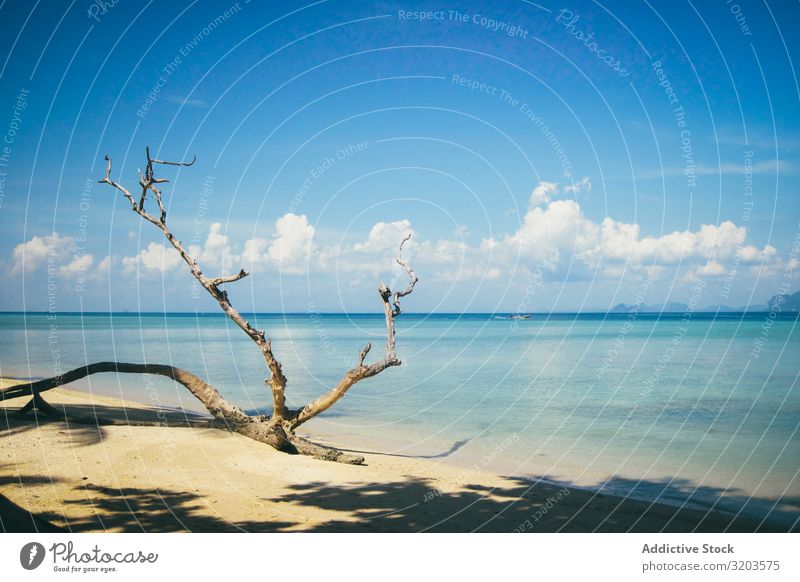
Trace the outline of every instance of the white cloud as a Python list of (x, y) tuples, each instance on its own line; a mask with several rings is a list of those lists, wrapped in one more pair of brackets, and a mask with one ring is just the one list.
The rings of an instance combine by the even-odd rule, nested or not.
[[(319, 263), (321, 267), (352, 273), (359, 273), (368, 274), (374, 278), (378, 278), (382, 275), (391, 274), (389, 284), (397, 275), (397, 267), (394, 261), (400, 242), (409, 234), (414, 235), (414, 231), (409, 220), (404, 219), (392, 222), (379, 222), (373, 225), (365, 241), (349, 245), (334, 245), (323, 249), (319, 256)], [(412, 238), (404, 247), (406, 257), (411, 258), (417, 251), (420, 245), (416, 238)]]
[[(681, 264), (700, 267), (696, 274), (717, 275), (720, 271), (720, 263), (738, 255), (742, 261), (750, 263), (774, 257), (775, 247), (767, 246), (762, 249), (746, 244), (747, 230), (727, 220), (718, 225), (701, 225), (698, 230), (676, 231), (657, 236), (642, 236), (640, 225), (618, 221), (608, 217), (598, 223), (586, 217), (576, 200), (553, 200), (542, 206), (533, 205), (534, 200), (544, 200), (559, 190), (556, 184), (543, 182), (533, 191), (532, 204), (517, 232), (500, 239), (487, 239), (482, 246), (496, 252), (506, 265), (511, 265), (518, 257), (525, 263), (544, 260), (554, 250), (562, 258), (561, 265), (569, 265), (571, 270), (582, 266), (591, 270), (602, 268), (605, 275), (613, 275), (620, 272), (614, 265), (625, 264), (628, 269), (635, 270)], [(582, 180), (578, 188), (591, 187)]]
[(564, 187), (564, 193), (578, 193), (582, 191), (587, 191), (585, 192), (591, 191), (592, 185), (588, 177), (585, 177), (575, 183), (573, 183)]
[(58, 268), (58, 275), (61, 277), (73, 277), (80, 274), (85, 275), (91, 268), (94, 262), (93, 256), (90, 254), (84, 254), (82, 255), (76, 255), (71, 262)]
[[(544, 181), (541, 181), (532, 191), (529, 201), (529, 208), (533, 208), (545, 204), (549, 204), (557, 195), (562, 194), (562, 190), (557, 183)], [(592, 187), (591, 182), (587, 176), (577, 181), (563, 187), (564, 194), (576, 194), (582, 191), (590, 191)]]
[(507, 235), (504, 239), (484, 242), (484, 246), (494, 249), (501, 257), (506, 256), (510, 258), (520, 257), (534, 261), (543, 260), (555, 251), (565, 250), (574, 253), (584, 253), (591, 249), (594, 242), (598, 240), (600, 233), (600, 226), (584, 218), (578, 203), (571, 200), (558, 200), (550, 203), (545, 207), (535, 207), (527, 212), (518, 231), (511, 235)]
[[(237, 272), (241, 268), (251, 271), (264, 267), (277, 267), (285, 274), (301, 274), (306, 272), (309, 258), (317, 252), (314, 242), (314, 227), (309, 224), (306, 216), (289, 213), (276, 220), (274, 236), (270, 239), (257, 237), (246, 240), (239, 255), (229, 236), (223, 232), (223, 224), (215, 222), (211, 224), (205, 240), (202, 245), (198, 244), (188, 245), (188, 253), (197, 260), (201, 268), (209, 274)], [(127, 274), (143, 270), (147, 272), (165, 272), (178, 266), (181, 262), (179, 255), (171, 246), (159, 243), (150, 243), (137, 256), (122, 258), (123, 269)]]
[(267, 260), (267, 252), (269, 248), (269, 240), (262, 238), (254, 238), (246, 241), (244, 246), (244, 250), (241, 256), (241, 258), (247, 270), (252, 270), (254, 266)]
[(367, 240), (362, 243), (356, 243), (354, 246), (354, 251), (383, 253), (388, 250), (396, 249), (400, 241), (408, 235), (414, 233), (409, 220), (405, 219), (388, 223), (384, 222), (378, 222), (370, 230)]
[(718, 262), (712, 259), (707, 262), (706, 264), (695, 270), (696, 274), (702, 277), (718, 277), (724, 275), (726, 271), (725, 267)]
[[(456, 281), (514, 276), (515, 268), (539, 269), (572, 277), (589, 276), (598, 269), (602, 277), (617, 277), (627, 273), (649, 273), (660, 277), (679, 264), (690, 268), (695, 276), (721, 276), (725, 270), (724, 263), (737, 256), (746, 264), (774, 258), (775, 248), (767, 246), (762, 249), (746, 244), (747, 230), (729, 221), (716, 225), (702, 225), (696, 230), (685, 230), (656, 235), (642, 236), (640, 225), (615, 220), (609, 216), (598, 223), (585, 216), (579, 203), (574, 200), (552, 200), (562, 191), (578, 192), (592, 188), (589, 179), (584, 179), (563, 189), (553, 182), (541, 182), (531, 193), (531, 205), (517, 231), (498, 238), (484, 239), (477, 248), (458, 240), (428, 240), (415, 236), (404, 250), (420, 272), (429, 272), (428, 278)], [(397, 277), (393, 263), (399, 241), (413, 229), (408, 219), (392, 222), (379, 222), (372, 227), (365, 241), (349, 245), (336, 245), (320, 250), (319, 263), (346, 272), (369, 274), (372, 278), (391, 273), (391, 280)]]
[[(287, 213), (276, 221), (275, 227), (276, 231), (267, 251), (267, 255), (271, 261), (277, 265), (283, 274), (302, 274), (306, 272), (309, 260), (316, 249), (313, 239), (315, 230), (309, 223), (306, 215), (298, 215)], [(251, 252), (255, 247), (251, 245)]]
[(207, 237), (202, 247), (198, 245), (190, 245), (188, 251), (200, 264), (211, 266), (218, 268), (223, 267), (230, 267), (232, 261), (236, 261), (238, 258), (231, 254), (230, 241), (228, 236), (222, 233), (222, 223), (215, 222), (211, 224)]
[(328, 269), (363, 276), (349, 279), (357, 284), (367, 281), (383, 280), (392, 288), (406, 283), (408, 274), (395, 262), (401, 241), (410, 233), (413, 237), (403, 245), (403, 255), (414, 267), (417, 273), (424, 273), (425, 281), (437, 280), (451, 283), (469, 280), (496, 279), (502, 275), (501, 269), (491, 265), (492, 248), (471, 246), (460, 240), (426, 240), (419, 236), (407, 218), (391, 222), (378, 222), (371, 228), (366, 240), (349, 245), (332, 245), (321, 250), (318, 263)]
[(128, 274), (136, 273), (141, 270), (156, 272), (165, 272), (173, 269), (178, 266), (181, 260), (177, 252), (171, 247), (167, 248), (164, 244), (160, 244), (152, 242), (135, 257), (124, 257), (122, 260), (123, 270)]
[(115, 261), (110, 256), (106, 256), (95, 265), (94, 268), (90, 268), (78, 274), (78, 279), (82, 275), (88, 281), (97, 282), (101, 282), (110, 278), (111, 274), (111, 268)]
[[(763, 270), (778, 265), (777, 250), (769, 245), (760, 248), (747, 242), (747, 229), (729, 221), (656, 235), (643, 235), (640, 225), (607, 217), (598, 222), (587, 217), (575, 199), (555, 199), (561, 193), (590, 191), (592, 183), (586, 178), (565, 187), (552, 182), (541, 182), (531, 193), (530, 205), (518, 230), (471, 245), (459, 237), (467, 228), (461, 227), (447, 239), (426, 239), (415, 231), (409, 219), (375, 223), (363, 240), (320, 247), (315, 242), (315, 229), (306, 216), (287, 213), (276, 220), (272, 236), (254, 237), (235, 246), (220, 223), (212, 223), (203, 244), (190, 245), (190, 252), (210, 275), (236, 272), (242, 267), (249, 271), (277, 270), (286, 275), (304, 275), (309, 269), (347, 272), (352, 283), (383, 279), (393, 287), (406, 276), (395, 262), (399, 242), (411, 233), (414, 237), (404, 246), (404, 255), (427, 280), (455, 281), (509, 278), (536, 269), (556, 278), (621, 277), (631, 273), (664, 275), (680, 263), (690, 277), (722, 277), (734, 260)], [(58, 276), (95, 278), (112, 268), (111, 256), (97, 263), (91, 254), (76, 256), (75, 238), (54, 235), (46, 237), (35, 237), (13, 249), (13, 272), (31, 271), (55, 255)], [(162, 273), (182, 266), (180, 257), (169, 244), (152, 242), (134, 256), (120, 259), (123, 273)]]
[[(640, 239), (638, 237), (639, 225), (623, 225), (606, 218), (604, 225), (612, 224), (618, 229), (626, 229), (629, 235), (626, 249), (626, 243), (607, 239), (603, 241), (602, 248), (606, 256), (639, 264), (650, 263), (661, 265), (674, 265), (680, 262), (693, 262), (713, 261), (729, 259), (736, 253), (737, 249), (746, 239), (746, 229), (727, 220), (719, 225), (701, 225), (698, 231), (677, 231), (659, 236), (650, 236)], [(619, 246), (630, 252), (625, 254), (620, 253), (614, 254), (614, 242), (619, 242)]]
[(551, 182), (542, 181), (532, 191), (529, 202), (530, 207), (534, 207), (543, 204), (549, 203), (553, 197), (558, 194), (558, 184)]
[(99, 262), (96, 268), (97, 272), (102, 275), (108, 273), (113, 261), (110, 256), (107, 256)]
[(763, 250), (751, 245), (741, 247), (738, 251), (737, 255), (741, 262), (745, 264), (753, 264), (772, 259), (776, 255), (777, 251), (772, 245), (766, 245)]
[(84, 251), (82, 246), (79, 250), (75, 237), (62, 236), (57, 233), (45, 237), (35, 236), (28, 241), (16, 245), (12, 253), (13, 263), (10, 270), (13, 275), (21, 272), (32, 273), (46, 263), (48, 274), (63, 279), (72, 279), (82, 283), (87, 280), (99, 280), (99, 271), (103, 269), (107, 270), (111, 262), (111, 257), (105, 257), (97, 266), (93, 255)]
[(60, 263), (74, 254), (76, 246), (74, 237), (62, 237), (55, 232), (51, 235), (42, 237), (34, 236), (29, 241), (16, 245), (13, 252), (13, 259), (12, 274), (23, 272), (32, 272), (49, 259), (53, 263)]

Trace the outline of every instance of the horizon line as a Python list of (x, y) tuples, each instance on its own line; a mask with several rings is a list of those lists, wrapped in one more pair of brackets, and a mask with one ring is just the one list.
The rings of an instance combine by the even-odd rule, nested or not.
[[(216, 315), (224, 317), (229, 317), (224, 312), (214, 311), (141, 311), (129, 310), (107, 311), (84, 311), (12, 310), (0, 310), (0, 315), (105, 315)], [(583, 310), (579, 311), (569, 310), (554, 310), (550, 311), (483, 311), (441, 312), (403, 311), (403, 315), (545, 315), (578, 315), (583, 314), (606, 315), (630, 314), (633, 310)], [(641, 314), (680, 314), (684, 313), (725, 314), (770, 313), (764, 306), (754, 306), (753, 310), (749, 308), (728, 310), (718, 310), (705, 308), (690, 310), (635, 310)], [(299, 315), (366, 315), (383, 317), (384, 313), (377, 311), (370, 312), (352, 311), (287, 311), (283, 312), (271, 311), (239, 311), (243, 314), (254, 315), (294, 316)], [(796, 314), (799, 312), (783, 311), (776, 314)]]

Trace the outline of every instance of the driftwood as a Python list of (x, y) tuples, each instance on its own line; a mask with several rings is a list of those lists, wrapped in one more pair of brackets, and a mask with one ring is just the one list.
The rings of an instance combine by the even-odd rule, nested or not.
[[(250, 415), (226, 401), (214, 387), (190, 372), (167, 365), (108, 362), (93, 363), (52, 378), (14, 386), (0, 392), (0, 400), (26, 396), (32, 397), (17, 413), (23, 415), (34, 410), (50, 416), (64, 416), (45, 401), (42, 392), (97, 373), (121, 373), (156, 374), (170, 378), (186, 387), (203, 405), (214, 418), (214, 426), (238, 433), (286, 452), (304, 454), (327, 460), (356, 464), (363, 464), (363, 457), (348, 455), (336, 450), (311, 443), (295, 434), (297, 428), (334, 405), (356, 383), (379, 374), (387, 368), (402, 365), (396, 354), (394, 320), (401, 312), (401, 299), (413, 292), (418, 279), (412, 268), (402, 257), (403, 246), (410, 238), (410, 234), (401, 241), (396, 261), (407, 273), (410, 281), (405, 289), (393, 292), (382, 282), (379, 287), (379, 293), (384, 309), (387, 334), (384, 358), (369, 364), (365, 361), (372, 347), (369, 342), (360, 353), (358, 364), (346, 372), (339, 382), (326, 393), (296, 410), (287, 409), (285, 399), (287, 380), (264, 330), (257, 330), (232, 306), (227, 291), (220, 288), (247, 277), (248, 273), (243, 269), (233, 276), (206, 277), (198, 264), (167, 226), (167, 214), (159, 185), (169, 180), (154, 177), (155, 165), (190, 166), (196, 162), (171, 162), (151, 158), (148, 146), (146, 150), (146, 170), (139, 180), (141, 192), (137, 200), (130, 191), (111, 178), (112, 160), (106, 155), (106, 173), (100, 183), (107, 184), (120, 191), (131, 205), (132, 210), (159, 229), (185, 262), (194, 278), (219, 304), (224, 313), (255, 343), (264, 358), (269, 374), (265, 381), (272, 395), (273, 415)], [(159, 213), (155, 216), (144, 209), (149, 196), (155, 199)]]

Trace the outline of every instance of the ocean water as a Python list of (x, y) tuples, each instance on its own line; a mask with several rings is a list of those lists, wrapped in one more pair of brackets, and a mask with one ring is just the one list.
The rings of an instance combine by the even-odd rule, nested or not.
[[(740, 314), (545, 314), (519, 321), (480, 314), (454, 315), (404, 315), (397, 319), (398, 353), (404, 364), (356, 385), (333, 409), (304, 426), (309, 435), (347, 448), (421, 457), (462, 466), (464, 485), (474, 470), (490, 471), (534, 480), (542, 478), (646, 499), (745, 514), (790, 525), (800, 518), (800, 387), (800, 334), (796, 315)], [(173, 364), (207, 378), (232, 402), (249, 410), (270, 409), (270, 396), (264, 384), (265, 366), (257, 349), (243, 333), (220, 314), (0, 314), (0, 376), (44, 377), (91, 362), (109, 360)], [(297, 407), (331, 387), (354, 362), (367, 339), (373, 342), (373, 358), (382, 354), (385, 329), (382, 315), (250, 315), (256, 326), (266, 329), (289, 380), (287, 402)], [(183, 388), (161, 378), (103, 374), (75, 383), (73, 387), (124, 398), (198, 410), (198, 405)]]

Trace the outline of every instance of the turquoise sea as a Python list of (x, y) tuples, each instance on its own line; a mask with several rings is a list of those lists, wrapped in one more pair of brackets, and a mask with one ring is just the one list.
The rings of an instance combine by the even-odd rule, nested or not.
[[(463, 466), (466, 482), (471, 471), (481, 470), (536, 479), (543, 478), (645, 499), (743, 513), (792, 526), (800, 517), (800, 386), (800, 333), (796, 314), (618, 314), (542, 314), (518, 321), (487, 314), (437, 315), (405, 314), (398, 319), (398, 353), (404, 363), (354, 387), (334, 408), (305, 426), (309, 435), (350, 449), (426, 457)], [(173, 364), (207, 378), (231, 401), (247, 409), (269, 408), (263, 360), (253, 343), (221, 314), (40, 314), (0, 313), (0, 376), (46, 377), (90, 362), (110, 360)], [(332, 386), (354, 361), (367, 340), (374, 342), (373, 354), (381, 354), (385, 331), (382, 315), (301, 314), (247, 316), (266, 329), (289, 380), (287, 401), (297, 407)], [(199, 410), (188, 391), (162, 378), (99, 375), (72, 386), (123, 398)]]

